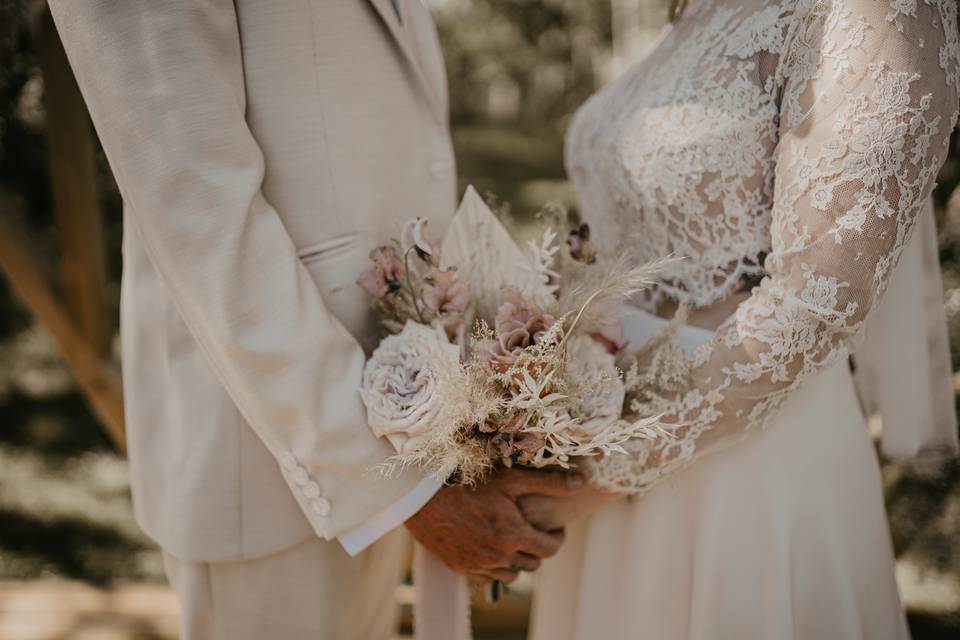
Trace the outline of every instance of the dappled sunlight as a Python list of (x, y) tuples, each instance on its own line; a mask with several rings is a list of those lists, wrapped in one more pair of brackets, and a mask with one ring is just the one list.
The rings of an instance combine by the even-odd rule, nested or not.
[(173, 592), (162, 586), (130, 584), (107, 590), (99, 589), (77, 582), (36, 582), (28, 584), (0, 582), (0, 637), (21, 640), (51, 640), (55, 638), (73, 640), (174, 640), (177, 636), (178, 607)]

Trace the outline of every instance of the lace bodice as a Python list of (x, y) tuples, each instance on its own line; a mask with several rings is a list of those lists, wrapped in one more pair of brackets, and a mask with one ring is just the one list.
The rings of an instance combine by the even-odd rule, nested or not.
[(687, 258), (666, 272), (665, 282), (642, 302), (651, 308), (667, 298), (702, 308), (764, 278), (696, 356), (689, 390), (656, 399), (647, 410), (661, 412), (677, 426), (674, 440), (629, 443), (633, 455), (590, 461), (587, 466), (596, 484), (621, 491), (642, 491), (695, 458), (765, 424), (787, 396), (809, 375), (842, 358), (884, 290), (918, 216), (929, 199), (960, 109), (960, 54), (956, 0), (691, 0), (684, 17), (668, 28), (648, 56), (589, 100), (573, 120), (567, 142), (567, 164), (584, 216), (604, 251), (627, 250), (641, 262), (673, 253)]

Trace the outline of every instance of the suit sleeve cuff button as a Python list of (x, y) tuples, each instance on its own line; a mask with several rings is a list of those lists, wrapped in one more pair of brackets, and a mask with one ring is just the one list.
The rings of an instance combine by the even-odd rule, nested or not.
[(291, 477), (296, 485), (302, 487), (306, 485), (310, 480), (309, 476), (306, 471), (303, 467), (298, 467), (291, 472)]
[(298, 467), (298, 463), (296, 459), (292, 453), (286, 452), (281, 455), (279, 459), (282, 468), (289, 472), (294, 470)]
[(330, 502), (323, 498), (318, 498), (311, 501), (310, 506), (313, 512), (318, 516), (323, 517), (329, 515), (331, 508)]
[(303, 493), (306, 497), (311, 499), (315, 499), (320, 497), (320, 488), (318, 484), (313, 481), (309, 481), (303, 488)]

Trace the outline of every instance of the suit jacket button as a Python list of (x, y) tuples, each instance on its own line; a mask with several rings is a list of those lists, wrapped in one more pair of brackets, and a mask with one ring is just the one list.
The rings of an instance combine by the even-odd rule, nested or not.
[(292, 471), (297, 468), (298, 464), (296, 459), (292, 453), (287, 452), (280, 455), (280, 463), (283, 469), (287, 471)]
[(451, 170), (451, 166), (449, 162), (443, 160), (439, 160), (431, 163), (429, 167), (429, 172), (432, 179), (438, 182), (442, 181), (448, 178)]
[(303, 494), (308, 498), (314, 499), (320, 497), (320, 488), (318, 484), (313, 481), (309, 481), (303, 488)]
[(322, 517), (328, 515), (331, 510), (330, 502), (324, 498), (317, 498), (312, 500), (310, 504), (312, 511), (317, 515)]
[(309, 476), (306, 471), (303, 467), (298, 467), (291, 472), (291, 476), (295, 484), (301, 487), (307, 484), (310, 480)]

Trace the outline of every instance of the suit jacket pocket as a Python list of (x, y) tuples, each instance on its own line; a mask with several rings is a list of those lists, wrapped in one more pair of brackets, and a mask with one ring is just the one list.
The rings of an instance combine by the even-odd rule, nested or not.
[(357, 234), (351, 233), (332, 238), (298, 249), (297, 254), (302, 263), (306, 265), (336, 257), (348, 252), (355, 248), (357, 243)]
[(356, 282), (361, 273), (371, 265), (366, 251), (360, 249), (367, 244), (357, 233), (350, 233), (298, 249), (298, 256), (307, 269), (321, 293), (328, 309), (365, 348), (370, 349), (378, 332), (378, 324), (370, 311), (370, 299)]

